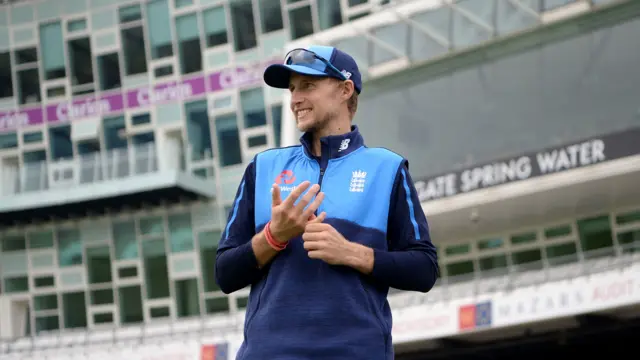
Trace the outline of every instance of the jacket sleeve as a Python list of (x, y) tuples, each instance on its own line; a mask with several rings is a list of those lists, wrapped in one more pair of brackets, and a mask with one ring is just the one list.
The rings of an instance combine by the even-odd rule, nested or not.
[(420, 203), (417, 192), (408, 171), (408, 162), (404, 159), (397, 172), (391, 196), (387, 231), (388, 251), (374, 250), (374, 266), (372, 275), (378, 282), (397, 289), (427, 292), (434, 286), (439, 274), (436, 248), (431, 241), (426, 217)]
[(255, 158), (247, 167), (237, 191), (232, 209), (228, 215), (227, 223), (218, 246), (215, 264), (215, 275), (216, 281), (223, 292), (228, 294), (246, 287), (259, 280), (263, 274), (258, 265), (257, 260), (253, 251), (251, 241), (255, 233), (254, 205), (255, 175)]

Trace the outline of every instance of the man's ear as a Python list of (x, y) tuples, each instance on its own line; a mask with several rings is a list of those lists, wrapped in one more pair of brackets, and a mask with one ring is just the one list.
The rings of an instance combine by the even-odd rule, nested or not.
[(354, 92), (355, 92), (355, 88), (354, 84), (352, 80), (347, 80), (343, 82), (343, 90), (342, 97), (343, 95), (345, 101), (351, 98)]

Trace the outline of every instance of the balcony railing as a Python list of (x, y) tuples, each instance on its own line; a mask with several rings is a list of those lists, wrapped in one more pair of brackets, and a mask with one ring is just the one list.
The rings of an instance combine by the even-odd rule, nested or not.
[[(585, 253), (586, 257), (578, 259), (574, 256), (565, 258), (557, 258), (554, 262), (545, 261), (524, 267), (512, 266), (497, 272), (470, 276), (444, 278), (427, 294), (408, 292), (397, 293), (390, 295), (389, 299), (392, 309), (396, 311), (411, 306), (450, 302), (450, 300), (498, 292), (511, 291), (522, 287), (590, 275), (616, 269), (624, 269), (640, 261), (640, 240), (619, 247), (618, 251), (612, 252), (611, 248), (601, 249)], [(140, 343), (160, 344), (166, 341), (192, 340), (207, 337), (242, 332), (243, 317), (241, 312), (172, 321), (162, 321), (134, 326), (104, 329), (85, 329), (77, 331), (42, 333), (37, 336), (8, 340), (0, 340), (0, 354), (31, 353), (48, 349), (64, 349), (85, 348), (99, 349), (113, 347), (124, 347)]]
[[(73, 158), (27, 163), (21, 166), (3, 166), (0, 181), (0, 196), (8, 196), (34, 192), (69, 188), (153, 173), (163, 170), (179, 170), (204, 178), (213, 178), (217, 168), (217, 160), (209, 149), (200, 153), (194, 151), (190, 144), (178, 152), (158, 152), (157, 143), (147, 143), (139, 145), (80, 155)], [(190, 154), (185, 159), (184, 154)]]

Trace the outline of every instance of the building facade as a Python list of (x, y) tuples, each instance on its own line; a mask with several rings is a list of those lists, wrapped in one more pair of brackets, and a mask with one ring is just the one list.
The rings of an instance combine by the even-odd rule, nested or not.
[[(243, 311), (248, 292), (224, 296), (214, 281), (215, 251), (245, 165), (257, 153), (271, 147), (296, 143), (298, 135), (290, 117), (286, 93), (261, 85), (264, 65), (281, 59), (287, 49), (312, 43), (333, 44), (356, 56), (367, 81), (356, 119), (370, 145), (387, 146), (405, 155), (412, 165), (439, 248), (444, 281), (520, 266), (541, 266), (555, 259), (583, 258), (592, 250), (621, 252), (640, 237), (634, 183), (620, 168), (635, 170), (627, 163), (602, 163), (621, 173), (613, 203), (591, 202), (575, 216), (568, 209), (584, 198), (582, 191), (603, 188), (600, 176), (572, 172), (570, 178), (594, 177), (583, 189), (555, 204), (559, 196), (548, 196), (534, 207), (518, 205), (539, 197), (533, 192), (489, 193), (501, 182), (481, 182), (488, 177), (476, 170), (477, 184), (462, 192), (462, 174), (500, 159), (588, 141), (604, 135), (631, 131), (637, 126), (638, 72), (632, 68), (640, 59), (633, 35), (638, 33), (637, 7), (626, 1), (477, 0), (473, 1), (273, 0), (33, 0), (0, 6), (0, 315), (0, 336), (12, 338), (62, 330), (108, 328), (209, 315), (220, 316)], [(625, 24), (607, 24), (586, 34), (517, 53), (495, 48), (502, 39), (537, 34), (572, 17), (615, 12)], [(455, 66), (457, 59), (471, 56), (480, 47), (487, 53)], [(606, 140), (607, 161), (610, 144), (638, 140), (637, 134), (629, 140)], [(492, 220), (468, 224), (474, 213)], [(621, 159), (627, 161), (634, 153), (627, 146)], [(600, 155), (596, 144), (590, 154)]]

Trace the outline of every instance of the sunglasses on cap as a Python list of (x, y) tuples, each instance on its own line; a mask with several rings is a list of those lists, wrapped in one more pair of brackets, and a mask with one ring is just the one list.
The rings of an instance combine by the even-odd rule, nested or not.
[[(326, 74), (342, 80), (349, 80), (346, 76), (326, 59), (309, 50), (300, 48), (298, 49), (294, 49), (287, 53), (284, 63), (286, 65), (295, 65), (307, 67), (316, 70), (321, 71), (326, 73), (328, 70), (334, 73), (333, 75)], [(325, 65), (325, 69), (317, 68), (320, 66), (315, 62), (320, 61)]]

